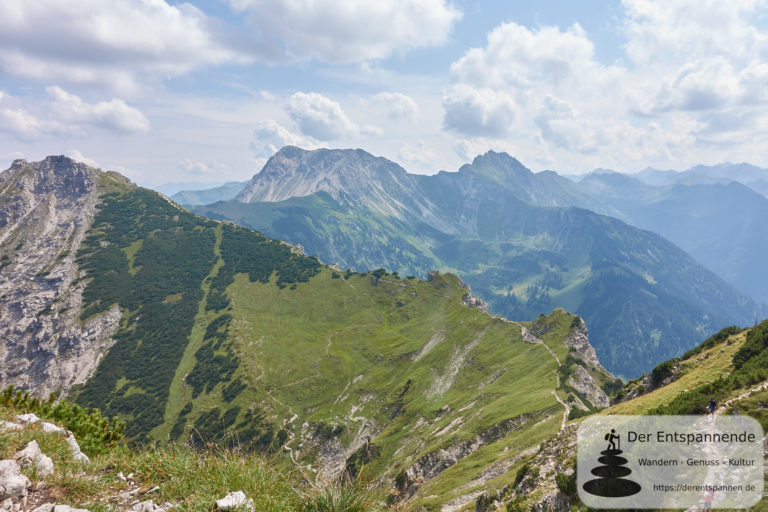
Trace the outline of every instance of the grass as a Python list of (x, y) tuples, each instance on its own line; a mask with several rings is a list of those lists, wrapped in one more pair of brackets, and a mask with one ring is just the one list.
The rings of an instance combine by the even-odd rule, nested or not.
[[(123, 445), (95, 457), (86, 465), (71, 460), (69, 446), (61, 435), (44, 433), (38, 425), (31, 425), (20, 431), (0, 431), (0, 458), (9, 458), (33, 439), (40, 445), (41, 451), (53, 459), (55, 473), (42, 479), (33, 468), (27, 467), (22, 470), (34, 483), (44, 480), (48, 484), (44, 491), (49, 499), (61, 504), (87, 508), (95, 512), (122, 509), (135, 499), (142, 500), (151, 499), (159, 504), (169, 502), (177, 505), (173, 510), (203, 512), (215, 509), (215, 501), (234, 491), (242, 490), (253, 501), (256, 510), (268, 512), (357, 512), (377, 510), (383, 502), (384, 491), (362, 480), (337, 483), (324, 487), (315, 487), (304, 484), (296, 472), (280, 471), (272, 461), (259, 455), (224, 449), (212, 443), (207, 450), (198, 451), (180, 444), (157, 444), (131, 448)], [(4, 408), (0, 410), (0, 418), (12, 419), (12, 413)], [(121, 498), (120, 492), (133, 491), (131, 497)], [(129, 479), (121, 478), (119, 474), (133, 476)]]
[(676, 380), (665, 386), (626, 402), (621, 403), (603, 411), (603, 414), (644, 414), (662, 404), (669, 403), (681, 392), (693, 389), (700, 385), (711, 382), (731, 371), (733, 356), (744, 343), (746, 332), (741, 332), (714, 346), (680, 362), (681, 368), (681, 375)]

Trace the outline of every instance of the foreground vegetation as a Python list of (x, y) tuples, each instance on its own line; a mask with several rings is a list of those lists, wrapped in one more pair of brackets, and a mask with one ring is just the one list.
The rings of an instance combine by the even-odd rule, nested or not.
[[(42, 501), (65, 504), (99, 512), (124, 509), (136, 500), (153, 500), (156, 504), (170, 503), (179, 511), (214, 511), (216, 501), (231, 492), (242, 491), (252, 500), (256, 510), (268, 512), (368, 512), (382, 508), (384, 493), (361, 479), (319, 487), (307, 485), (296, 472), (279, 471), (272, 461), (254, 453), (246, 453), (211, 444), (204, 451), (176, 443), (155, 444), (130, 448), (124, 444), (111, 444), (94, 455), (88, 465), (72, 460), (70, 447), (61, 435), (43, 432), (39, 424), (32, 424), (21, 430), (0, 430), (0, 458), (7, 459), (32, 440), (37, 441), (42, 451), (53, 459), (55, 474), (43, 477), (29, 466), (23, 471), (35, 485), (29, 499), (35, 499), (36, 491), (43, 493)], [(26, 404), (0, 405), (0, 419), (14, 422), (16, 414), (32, 411)], [(70, 404), (60, 402), (61, 407), (72, 409)]]

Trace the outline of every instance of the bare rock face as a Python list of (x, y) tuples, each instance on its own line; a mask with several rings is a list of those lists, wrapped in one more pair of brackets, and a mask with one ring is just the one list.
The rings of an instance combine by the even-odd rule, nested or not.
[[(31, 163), (17, 159), (9, 169), (0, 173), (0, 334), (4, 342), (0, 347), (0, 387), (13, 384), (42, 397), (55, 390), (66, 393), (73, 385), (85, 382), (95, 369), (101, 354), (113, 345), (112, 337), (120, 321), (120, 312), (116, 307), (83, 323), (78, 319), (82, 309), (83, 275), (75, 261), (78, 248), (93, 220), (98, 200), (97, 182), (100, 178), (98, 171), (62, 156)], [(105, 173), (101, 179), (118, 179)]]
[(589, 341), (587, 328), (582, 320), (579, 326), (571, 330), (564, 340), (564, 344), (575, 349), (576, 353), (589, 367), (593, 367), (597, 370), (606, 374), (610, 374), (600, 363), (594, 349)]

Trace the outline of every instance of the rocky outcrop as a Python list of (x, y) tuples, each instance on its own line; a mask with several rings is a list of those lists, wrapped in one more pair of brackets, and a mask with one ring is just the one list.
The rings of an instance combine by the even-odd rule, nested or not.
[(590, 343), (589, 340), (587, 327), (582, 320), (578, 317), (578, 325), (573, 327), (564, 340), (564, 344), (568, 347), (574, 349), (576, 355), (584, 361), (588, 367), (604, 373), (609, 376), (610, 374), (600, 363), (594, 349)]
[(567, 383), (582, 394), (591, 403), (593, 407), (604, 408), (610, 406), (610, 400), (606, 393), (597, 384), (594, 378), (586, 369), (579, 365), (574, 365), (573, 371), (569, 377)]
[[(494, 493), (485, 493), (478, 498), (475, 503), (475, 512), (483, 512), (503, 508), (505, 504), (511, 502), (516, 504), (525, 503), (518, 509), (539, 512), (568, 512), (574, 497), (567, 494), (557, 487), (556, 477), (559, 473), (568, 476), (573, 475), (574, 462), (571, 458), (575, 456), (578, 425), (570, 424), (551, 439), (544, 444), (534, 458), (529, 462), (529, 467), (535, 469), (526, 473), (516, 486), (507, 486)], [(529, 498), (535, 492), (536, 498)]]
[(16, 160), (9, 169), (0, 174), (0, 335), (4, 339), (0, 349), (0, 386), (13, 384), (43, 397), (54, 390), (66, 393), (72, 386), (85, 382), (95, 369), (102, 353), (113, 345), (112, 336), (121, 318), (117, 307), (84, 322), (80, 321), (85, 274), (78, 268), (76, 261), (78, 248), (92, 222), (98, 201), (98, 180), (122, 180), (115, 175), (103, 173), (65, 157), (49, 157), (40, 162), (29, 163), (23, 160)]
[(26, 445), (24, 449), (14, 455), (16, 459), (22, 466), (33, 466), (39, 476), (48, 476), (54, 472), (54, 467), (52, 459), (41, 451), (39, 446), (36, 440), (32, 440)]
[(479, 433), (473, 439), (456, 444), (450, 447), (426, 454), (413, 463), (396, 482), (396, 488), (402, 499), (406, 499), (416, 493), (423, 482), (434, 477), (460, 460), (470, 455), (482, 447), (503, 437), (513, 430), (520, 428), (533, 419), (532, 415), (524, 414), (513, 418), (510, 418)]

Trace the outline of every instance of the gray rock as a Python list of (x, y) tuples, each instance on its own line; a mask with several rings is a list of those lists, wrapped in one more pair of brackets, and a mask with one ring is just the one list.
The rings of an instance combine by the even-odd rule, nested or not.
[(16, 416), (17, 421), (18, 421), (22, 424), (28, 424), (37, 423), (41, 421), (39, 417), (38, 417), (33, 413), (29, 413), (25, 414), (21, 414)]
[(41, 451), (37, 441), (33, 440), (28, 443), (23, 450), (17, 452), (15, 457), (21, 465), (31, 465), (35, 467), (38, 475), (43, 476), (47, 476), (53, 474), (54, 470), (54, 466), (51, 458), (46, 455)]
[(30, 480), (25, 476), (21, 474), (19, 464), (13, 460), (2, 460), (0, 463), (0, 499), (19, 497), (25, 497), (27, 494), (27, 490), (31, 485)]
[(81, 450), (73, 433), (67, 430), (67, 434), (65, 438), (70, 447), (73, 459), (76, 461), (88, 464), (90, 460)]
[(24, 426), (20, 424), (12, 422), (1, 420), (0, 421), (0, 429), (7, 430), (20, 430), (24, 428)]
[(217, 500), (216, 505), (218, 510), (231, 510), (240, 507), (244, 505), (248, 507), (249, 510), (254, 510), (254, 507), (252, 499), (247, 498), (243, 491), (237, 491), (229, 494), (224, 498)]
[(43, 431), (47, 433), (53, 433), (66, 435), (67, 430), (59, 426), (49, 422), (43, 422), (42, 425)]
[(162, 508), (155, 504), (153, 500), (147, 500), (136, 504), (132, 506), (130, 510), (133, 512), (154, 512)]
[(0, 365), (3, 369), (2, 386), (13, 384), (18, 388), (34, 390), (34, 396), (45, 397), (54, 390), (65, 396), (72, 386), (84, 383), (93, 374), (103, 355), (115, 342), (112, 336), (119, 324), (121, 314), (117, 305), (81, 324), (78, 319), (83, 310), (83, 291), (87, 282), (80, 281), (81, 271), (76, 262), (77, 250), (91, 225), (99, 199), (97, 184), (99, 178), (95, 170), (65, 157), (49, 157), (40, 162), (15, 161), (9, 170), (0, 173), (0, 239), (4, 248), (19, 248), (9, 253), (10, 258), (0, 271), (0, 331), (3, 341), (0, 347)]

